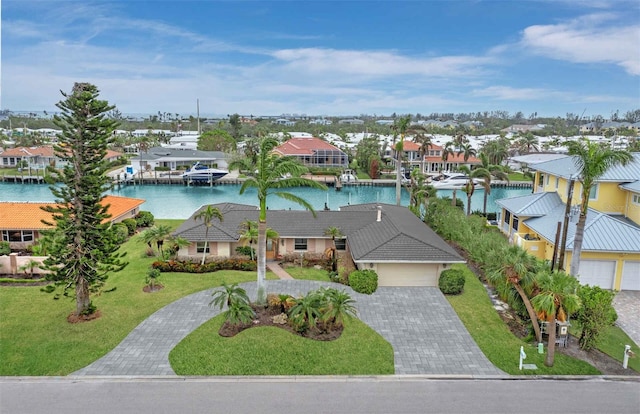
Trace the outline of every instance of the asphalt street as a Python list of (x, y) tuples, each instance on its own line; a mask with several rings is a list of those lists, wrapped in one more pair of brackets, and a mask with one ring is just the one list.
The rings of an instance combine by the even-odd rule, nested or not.
[(392, 376), (388, 377), (226, 377), (204, 378), (90, 378), (86, 377), (42, 378), (0, 378), (0, 412), (15, 414), (90, 413), (94, 414), (129, 413), (279, 413), (492, 413), (541, 413), (584, 414), (595, 413), (638, 414), (640, 410), (640, 382), (636, 380), (614, 380), (592, 377), (581, 379), (518, 379), (513, 377), (496, 379), (449, 379)]

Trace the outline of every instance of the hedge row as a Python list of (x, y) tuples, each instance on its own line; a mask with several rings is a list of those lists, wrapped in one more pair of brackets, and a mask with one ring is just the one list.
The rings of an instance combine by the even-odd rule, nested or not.
[(174, 272), (197, 273), (204, 273), (213, 272), (221, 270), (230, 270), (255, 271), (257, 268), (256, 262), (246, 258), (241, 258), (231, 257), (205, 263), (204, 265), (196, 262), (172, 260), (166, 261), (156, 261), (151, 264), (152, 268), (160, 270), (162, 272)]

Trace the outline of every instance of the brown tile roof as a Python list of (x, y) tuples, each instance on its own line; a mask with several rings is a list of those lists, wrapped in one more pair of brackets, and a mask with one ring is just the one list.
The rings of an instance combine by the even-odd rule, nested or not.
[(275, 148), (274, 151), (283, 155), (295, 156), (296, 155), (311, 155), (318, 150), (331, 150), (340, 151), (338, 148), (318, 138), (312, 137), (310, 138), (292, 138)]
[[(45, 229), (49, 227), (42, 223), (42, 220), (52, 221), (52, 214), (44, 211), (40, 207), (55, 204), (48, 202), (0, 202), (0, 229), (30, 230)], [(116, 220), (121, 216), (144, 203), (144, 200), (117, 196), (107, 195), (102, 202), (109, 205), (108, 212), (113, 216), (106, 221), (111, 221)]]

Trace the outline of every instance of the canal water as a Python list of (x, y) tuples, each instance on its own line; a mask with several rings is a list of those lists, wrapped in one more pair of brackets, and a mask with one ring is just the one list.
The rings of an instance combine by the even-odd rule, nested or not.
[[(230, 184), (212, 186), (190, 187), (179, 185), (128, 185), (108, 192), (114, 195), (144, 199), (145, 203), (141, 206), (142, 210), (150, 211), (158, 218), (185, 219), (201, 206), (207, 204), (229, 202), (253, 205), (257, 205), (257, 198), (255, 189), (248, 189), (243, 195), (239, 194), (240, 185)], [(307, 188), (293, 188), (288, 191), (306, 200), (317, 210), (322, 210), (326, 204), (332, 210), (337, 210), (340, 206), (375, 202), (395, 204), (395, 187), (369, 186), (344, 186), (340, 192), (331, 187), (326, 191)], [(0, 201), (55, 201), (48, 185), (35, 184), (0, 183)], [(487, 211), (494, 212), (499, 209), (494, 200), (531, 193), (531, 189), (515, 188), (493, 188), (488, 198)], [(273, 195), (269, 195), (268, 200), (268, 209), (287, 209), (300, 210), (301, 206)], [(472, 198), (472, 210), (482, 210), (484, 190), (476, 190)], [(409, 202), (409, 194), (403, 188), (402, 193), (401, 204), (407, 206)], [(438, 197), (451, 196), (453, 190), (439, 190)], [(457, 196), (466, 204), (467, 200), (465, 192), (457, 191)]]

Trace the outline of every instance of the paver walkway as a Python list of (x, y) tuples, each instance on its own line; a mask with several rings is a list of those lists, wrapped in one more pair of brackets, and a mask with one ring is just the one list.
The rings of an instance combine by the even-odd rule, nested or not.
[[(395, 374), (460, 375), (489, 376), (505, 374), (493, 366), (480, 350), (438, 288), (402, 287), (381, 287), (372, 295), (364, 295), (356, 293), (346, 286), (325, 282), (294, 280), (269, 280), (267, 284), (269, 292), (288, 293), (294, 295), (302, 295), (321, 286), (331, 286), (347, 290), (355, 300), (360, 319), (378, 332), (394, 347)], [(187, 296), (157, 311), (132, 331), (116, 348), (99, 360), (73, 374), (78, 376), (91, 375), (123, 375), (144, 376), (176, 375), (169, 365), (168, 354), (185, 337), (203, 323), (218, 314), (219, 310), (208, 306), (212, 289)], [(241, 284), (251, 298), (255, 298), (256, 282)]]
[(618, 319), (615, 323), (638, 345), (640, 345), (640, 291), (619, 291), (614, 298), (614, 307), (618, 315)]

